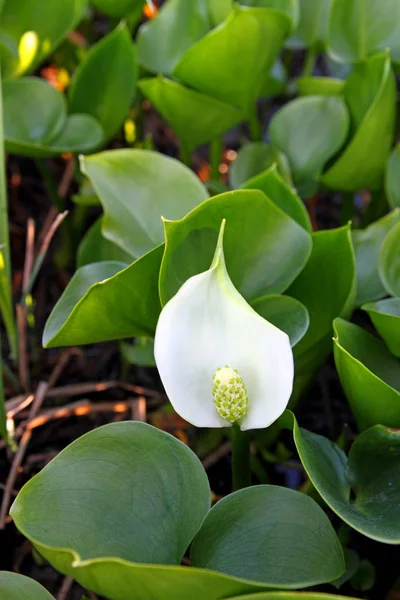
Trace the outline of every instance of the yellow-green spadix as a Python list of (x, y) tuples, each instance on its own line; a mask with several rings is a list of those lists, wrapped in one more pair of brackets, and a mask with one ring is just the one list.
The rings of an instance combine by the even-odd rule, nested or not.
[(294, 369), (292, 351), (288, 335), (264, 319), (254, 311), (235, 288), (226, 269), (223, 248), (223, 236), (225, 221), (223, 221), (213, 261), (209, 270), (189, 278), (162, 310), (157, 327), (155, 339), (155, 357), (159, 373), (170, 401), (177, 413), (187, 421), (198, 427), (225, 427), (237, 423), (242, 430), (265, 428), (274, 422), (285, 410), (292, 392)]

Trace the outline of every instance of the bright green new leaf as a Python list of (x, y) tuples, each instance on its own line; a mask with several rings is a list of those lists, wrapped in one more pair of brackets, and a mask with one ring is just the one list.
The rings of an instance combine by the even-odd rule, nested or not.
[(161, 308), (158, 293), (158, 277), (163, 250), (163, 246), (159, 246), (129, 266), (123, 263), (112, 261), (92, 263), (78, 269), (55, 306), (46, 323), (43, 336), (43, 345), (47, 347), (80, 345), (109, 340), (145, 335), (153, 336)]
[(128, 17), (132, 12), (140, 9), (141, 11), (147, 0), (91, 0), (91, 4), (93, 4), (97, 9), (105, 14), (110, 16), (116, 18)]
[(331, 77), (322, 77), (304, 76), (298, 78), (296, 81), (296, 87), (300, 96), (307, 96), (311, 95), (322, 96), (329, 96), (340, 95), (344, 91), (345, 83), (342, 79), (338, 79)]
[(395, 60), (400, 60), (400, 4), (395, 0), (332, 0), (332, 8), (330, 14), (328, 30), (328, 42), (329, 50), (336, 60), (352, 63), (366, 58), (374, 52), (388, 48)]
[(379, 260), (379, 274), (383, 284), (388, 293), (394, 296), (400, 297), (400, 223), (397, 223), (390, 231), (386, 237), (382, 245)]
[(291, 27), (291, 21), (287, 14), (271, 9), (242, 7), (235, 5), (227, 20), (188, 49), (175, 67), (173, 74), (184, 83), (201, 92), (241, 108), (248, 116), (254, 109), (254, 103), (259, 96), (265, 79), (276, 59), (283, 42)]
[(375, 327), (385, 342), (387, 346), (393, 355), (400, 358), (400, 298), (389, 298), (381, 301), (366, 304), (362, 306), (363, 310), (367, 311)]
[(81, 267), (87, 264), (103, 261), (118, 261), (127, 264), (133, 263), (134, 257), (115, 244), (104, 237), (102, 233), (102, 227), (103, 217), (99, 217), (92, 226), (88, 229), (79, 246), (77, 254), (77, 266)]
[(297, 29), (294, 34), (289, 40), (287, 46), (294, 48), (302, 47), (315, 48), (319, 46), (323, 46), (325, 42), (329, 11), (332, 0), (299, 0), (300, 18)]
[(385, 179), (385, 191), (389, 205), (393, 208), (400, 207), (400, 144), (398, 143), (392, 151), (386, 164)]
[(363, 188), (379, 189), (382, 184), (386, 164), (393, 141), (396, 106), (396, 89), (394, 77), (391, 67), (390, 54), (385, 52), (376, 55), (355, 65), (347, 80), (344, 90), (344, 96), (349, 108), (352, 121), (352, 136), (348, 144), (337, 160), (322, 177), (322, 181), (329, 187), (342, 191), (353, 191)]
[(317, 179), (327, 161), (341, 148), (346, 139), (349, 127), (349, 115), (345, 104), (339, 96), (308, 96), (293, 100), (287, 104), (276, 113), (269, 126), (269, 132), (272, 143), (282, 151), (288, 158), (296, 179), (300, 181)]
[(142, 92), (151, 102), (154, 107), (172, 127), (180, 139), (183, 145), (188, 151), (192, 151), (198, 146), (209, 142), (245, 119), (243, 111), (225, 102), (193, 90), (169, 79), (159, 76), (158, 77), (141, 79), (138, 86)]
[(332, 321), (339, 315), (349, 316), (354, 304), (356, 276), (354, 252), (351, 237), (350, 226), (313, 233), (313, 248), (311, 256), (305, 268), (289, 289), (287, 293), (300, 301), (307, 308), (310, 318), (310, 325), (305, 335), (294, 349), (296, 370), (295, 386), (299, 394), (332, 351)]
[(388, 233), (400, 220), (400, 210), (397, 209), (373, 223), (364, 230), (356, 230), (352, 231), (352, 236), (356, 258), (357, 278), (357, 289), (356, 306), (360, 306), (363, 303), (379, 299), (385, 296), (386, 292), (378, 272), (378, 265), (381, 248), (384, 240)]
[(0, 571), (0, 596), (2, 600), (54, 600), (54, 597), (44, 588), (34, 580), (19, 574), (4, 571)]
[(392, 544), (400, 544), (400, 514), (397, 509), (400, 484), (399, 462), (400, 458), (400, 432), (378, 425), (362, 433), (353, 444), (348, 457), (336, 444), (321, 436), (300, 428), (294, 418), (293, 431), (295, 443), (302, 463), (311, 481), (323, 499), (340, 518), (353, 528), (368, 537), (381, 542)]
[(208, 197), (208, 193), (194, 173), (178, 161), (155, 152), (136, 149), (124, 149), (103, 152), (81, 159), (81, 171), (88, 176), (103, 206), (104, 212), (102, 232), (105, 237), (133, 256), (139, 257), (164, 241), (164, 236), (161, 216), (170, 219), (179, 219)]
[(382, 341), (358, 326), (341, 319), (336, 319), (334, 323), (335, 334), (334, 341), (334, 354), (336, 367), (343, 387), (360, 430), (379, 424), (400, 428), (400, 361), (389, 352)]
[(18, 45), (18, 58), (14, 60), (10, 54), (5, 65), (6, 75), (14, 76), (33, 71), (60, 43), (66, 36), (79, 22), (83, 16), (87, 0), (49, 0), (42, 2), (35, 0), (6, 0), (1, 14), (0, 33), (11, 37)]
[(105, 139), (110, 139), (118, 130), (126, 117), (134, 95), (138, 71), (135, 51), (127, 25), (122, 22), (117, 28), (94, 45), (80, 64), (72, 79), (69, 91), (69, 112), (73, 114), (78, 113), (89, 114), (96, 118), (103, 128)]
[(277, 163), (282, 174), (286, 178), (290, 179), (290, 169), (285, 156), (272, 146), (263, 142), (250, 142), (243, 145), (238, 151), (237, 156), (230, 168), (229, 173), (229, 183), (232, 188), (236, 189), (241, 187), (250, 179), (262, 173), (268, 168)]
[(191, 546), (191, 561), (194, 566), (220, 571), (234, 576), (251, 578), (256, 581), (267, 582), (273, 585), (300, 588), (332, 581), (343, 573), (345, 566), (342, 547), (328, 518), (320, 507), (310, 497), (295, 491), (276, 486), (266, 485), (258, 485), (234, 493), (219, 501), (207, 515)]
[(211, 27), (215, 27), (221, 24), (228, 16), (232, 10), (233, 6), (233, 0), (208, 0), (208, 7)]
[(155, 73), (171, 74), (186, 50), (208, 33), (211, 27), (209, 18), (207, 2), (203, 0), (168, 0), (161, 9), (157, 17), (143, 24), (139, 31), (137, 40), (138, 48), (138, 58), (141, 65), (149, 71)]
[(257, 190), (238, 190), (216, 196), (203, 203), (179, 221), (165, 221), (166, 246), (160, 276), (160, 296), (163, 305), (173, 297), (184, 282), (193, 275), (208, 270), (213, 257), (222, 220), (226, 219), (224, 250), (228, 272), (235, 286), (248, 302), (260, 296), (279, 293), (285, 290), (305, 266), (311, 251), (311, 236), (262, 193)]
[(296, 345), (305, 334), (309, 326), (309, 317), (307, 309), (298, 301), (288, 296), (278, 295), (270, 295), (255, 299), (251, 305), (262, 317), (283, 331), (288, 334), (292, 347)]

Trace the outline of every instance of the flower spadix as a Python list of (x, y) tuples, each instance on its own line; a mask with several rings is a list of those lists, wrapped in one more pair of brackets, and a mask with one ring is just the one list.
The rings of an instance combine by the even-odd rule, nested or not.
[(199, 427), (225, 427), (237, 422), (242, 430), (264, 428), (274, 422), (285, 410), (292, 392), (294, 371), (293, 356), (288, 336), (256, 313), (235, 288), (227, 272), (223, 250), (223, 237), (225, 222), (223, 220), (213, 261), (209, 270), (189, 278), (162, 310), (157, 327), (155, 339), (155, 357), (158, 369), (167, 394), (176, 412), (186, 420)]

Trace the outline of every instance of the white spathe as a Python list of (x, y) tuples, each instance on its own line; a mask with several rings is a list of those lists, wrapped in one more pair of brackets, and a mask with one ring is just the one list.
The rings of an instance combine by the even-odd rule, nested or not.
[(253, 310), (235, 288), (226, 270), (222, 244), (225, 221), (223, 221), (213, 262), (209, 270), (189, 278), (162, 310), (156, 330), (154, 351), (156, 363), (167, 394), (176, 412), (187, 421), (198, 427), (227, 427), (233, 424), (218, 415), (212, 394), (213, 378), (218, 368), (228, 366), (237, 371), (246, 386), (248, 401), (248, 411), (239, 423), (241, 430), (265, 428), (272, 424), (286, 409), (293, 387), (294, 367), (292, 351), (288, 335), (264, 319)]

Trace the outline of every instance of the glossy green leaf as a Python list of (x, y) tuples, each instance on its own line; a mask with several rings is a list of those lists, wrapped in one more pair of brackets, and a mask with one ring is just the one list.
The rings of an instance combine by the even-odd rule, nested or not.
[(389, 205), (393, 208), (400, 207), (400, 144), (397, 144), (391, 153), (387, 162), (385, 174), (385, 191)]
[(19, 574), (4, 571), (0, 571), (0, 596), (2, 600), (54, 600), (54, 598), (47, 590), (34, 580)]
[(87, 264), (103, 261), (118, 261), (129, 265), (134, 259), (131, 255), (115, 244), (105, 238), (102, 234), (102, 225), (103, 217), (99, 217), (92, 226), (88, 229), (79, 246), (77, 254), (77, 266), (81, 267)]
[(329, 96), (340, 95), (344, 91), (345, 83), (342, 79), (338, 79), (331, 77), (322, 77), (304, 76), (296, 79), (296, 87), (300, 96), (316, 95), (319, 96)]
[(332, 0), (299, 0), (300, 16), (299, 23), (297, 29), (287, 45), (294, 48), (301, 47), (316, 47), (321, 46), (325, 43), (329, 11)]
[(269, 132), (272, 143), (287, 156), (297, 180), (310, 180), (317, 179), (325, 164), (342, 146), (346, 139), (349, 127), (349, 115), (345, 104), (340, 97), (308, 96), (293, 100), (280, 109), (274, 116), (269, 127)]
[(265, 8), (270, 8), (275, 9), (281, 11), (285, 13), (290, 17), (292, 24), (293, 31), (298, 25), (300, 16), (299, 5), (298, 0), (240, 0), (239, 4), (243, 6)]
[(112, 17), (117, 18), (126, 17), (128, 16), (139, 7), (141, 9), (145, 4), (146, 0), (91, 0), (91, 4), (97, 8), (101, 12)]
[(184, 147), (191, 151), (200, 145), (207, 143), (244, 120), (243, 111), (225, 102), (193, 90), (162, 76), (152, 78), (144, 78), (139, 83), (139, 87), (142, 92), (151, 102), (154, 107), (172, 127), (182, 142)]
[[(353, 444), (348, 457), (337, 445), (325, 438), (300, 428), (294, 418), (293, 430), (295, 443), (302, 463), (311, 481), (323, 499), (340, 518), (353, 528), (368, 537), (381, 542), (392, 544), (400, 544), (400, 514), (397, 509), (400, 484), (399, 462), (400, 458), (400, 432), (378, 425), (362, 433)], [(355, 500), (351, 495), (353, 491)]]
[(400, 220), (400, 210), (397, 209), (373, 223), (364, 230), (353, 230), (352, 235), (356, 259), (357, 277), (357, 289), (356, 306), (360, 306), (363, 303), (379, 299), (385, 296), (386, 292), (378, 272), (378, 265), (381, 248), (384, 240), (388, 233)]
[(20, 75), (27, 72), (32, 72), (59, 44), (66, 36), (79, 22), (83, 16), (87, 0), (49, 0), (43, 2), (37, 2), (37, 0), (6, 0), (1, 14), (0, 33), (8, 35), (18, 44), (19, 54), (18, 58), (8, 60), (6, 64), (6, 75)]
[(310, 586), (331, 581), (342, 574), (345, 568), (342, 547), (328, 518), (314, 500), (299, 492), (276, 486), (258, 485), (234, 493), (220, 500), (207, 515), (191, 546), (191, 561), (194, 566), (220, 571), (229, 574), (275, 585), (297, 588)]
[(84, 158), (81, 162), (81, 170), (90, 180), (103, 206), (104, 216), (102, 231), (105, 237), (130, 254), (137, 257), (141, 256), (165, 240), (161, 218), (179, 219), (209, 196), (206, 190), (194, 173), (178, 161), (155, 152), (135, 149), (124, 149), (103, 152)]
[(309, 326), (309, 317), (307, 309), (298, 301), (288, 296), (278, 295), (271, 295), (255, 299), (251, 304), (254, 309), (259, 314), (268, 321), (283, 331), (289, 336), (292, 347), (296, 345), (305, 334)]
[(400, 298), (390, 298), (376, 302), (368, 303), (362, 306), (363, 310), (367, 311), (375, 327), (385, 342), (387, 346), (393, 355), (400, 358)]
[(386, 163), (393, 142), (396, 104), (396, 91), (394, 77), (391, 67), (390, 55), (386, 53), (380, 53), (363, 62), (357, 63), (348, 78), (344, 90), (344, 95), (350, 111), (353, 129), (352, 136), (347, 146), (337, 160), (323, 176), (322, 181), (331, 188), (343, 191), (353, 191), (363, 188), (379, 189), (382, 184)]
[(351, 0), (332, 0), (332, 7), (329, 20), (328, 35), (329, 50), (336, 60), (347, 62), (355, 62), (363, 59), (377, 51), (389, 48), (394, 59), (400, 61), (400, 29), (399, 25), (400, 19), (400, 6), (397, 0)]
[(232, 10), (233, 6), (233, 0), (208, 0), (208, 5), (210, 21), (211, 26), (215, 27), (224, 21), (228, 16)]
[(248, 180), (242, 187), (244, 189), (257, 189), (265, 193), (274, 203), (277, 206), (307, 231), (311, 232), (311, 224), (309, 216), (304, 204), (297, 194), (295, 189), (287, 184), (280, 175), (275, 164), (262, 173)]
[[(291, 24), (290, 18), (284, 13), (270, 9), (241, 7), (236, 5), (227, 20), (187, 50), (174, 69), (174, 75), (183, 82), (196, 90), (241, 108), (248, 114), (253, 110), (255, 100), (259, 97), (265, 77), (270, 70), (289, 31)], [(236, 44), (231, 44), (233, 38)]]
[(138, 47), (138, 58), (141, 65), (151, 72), (158, 73), (171, 74), (176, 65), (185, 52), (189, 48), (209, 32), (211, 25), (209, 19), (207, 2), (203, 0), (168, 0), (161, 9), (157, 17), (147, 22), (141, 26), (137, 39)]
[(224, 251), (228, 272), (234, 284), (243, 296), (249, 301), (261, 296), (283, 292), (304, 267), (311, 252), (311, 236), (301, 227), (278, 208), (263, 194), (257, 190), (239, 190), (215, 196), (192, 211), (182, 221), (165, 221), (166, 246), (160, 274), (160, 295), (163, 305), (171, 298), (188, 278), (209, 268), (212, 260), (222, 220), (226, 219), (224, 242)]
[(262, 142), (250, 142), (245, 144), (238, 150), (236, 158), (232, 164), (229, 171), (229, 182), (231, 187), (235, 189), (239, 188), (250, 179), (262, 173), (268, 168), (277, 163), (284, 176), (290, 177), (290, 169), (285, 156), (281, 154), (278, 150), (269, 144)]
[(336, 367), (343, 387), (360, 430), (379, 424), (400, 428), (400, 361), (391, 355), (382, 341), (358, 326), (338, 318), (334, 323), (335, 334), (334, 341), (334, 354)]
[(379, 260), (379, 274), (385, 288), (389, 294), (400, 297), (400, 223), (397, 223), (391, 230), (386, 237), (382, 245)]
[(52, 311), (46, 323), (43, 336), (43, 347), (49, 347), (80, 345), (115, 339), (121, 339), (138, 335), (148, 335), (153, 336), (160, 311), (160, 305), (158, 293), (158, 276), (163, 250), (161, 246), (156, 248), (129, 266), (115, 261), (108, 261), (93, 263), (80, 268), (74, 275)]
[(323, 593), (305, 592), (300, 593), (296, 592), (274, 591), (276, 592), (267, 592), (247, 595), (243, 595), (227, 599), (230, 600), (355, 600), (354, 598), (332, 595)]
[(355, 296), (355, 261), (349, 225), (341, 228), (318, 232), (313, 234), (313, 248), (311, 256), (305, 268), (289, 289), (287, 293), (291, 296), (298, 299), (308, 310), (310, 318), (310, 325), (305, 335), (295, 348), (296, 383), (297, 387), (295, 394), (301, 392), (332, 351), (332, 320), (340, 315), (348, 316), (353, 308)]
[(127, 115), (134, 96), (137, 77), (137, 66), (136, 55), (127, 26), (122, 22), (117, 28), (94, 45), (80, 64), (72, 79), (69, 91), (69, 112), (73, 114), (78, 113), (84, 113), (89, 114), (96, 118), (103, 128), (106, 140), (110, 138), (118, 131)]
[(64, 152), (85, 152), (93, 149), (101, 143), (103, 136), (102, 130), (97, 121), (88, 115), (74, 115), (67, 118), (65, 100), (62, 94), (52, 86), (43, 80), (35, 77), (17, 79), (4, 82), (5, 141), (7, 150), (14, 153), (30, 156), (51, 156), (60, 154)]

